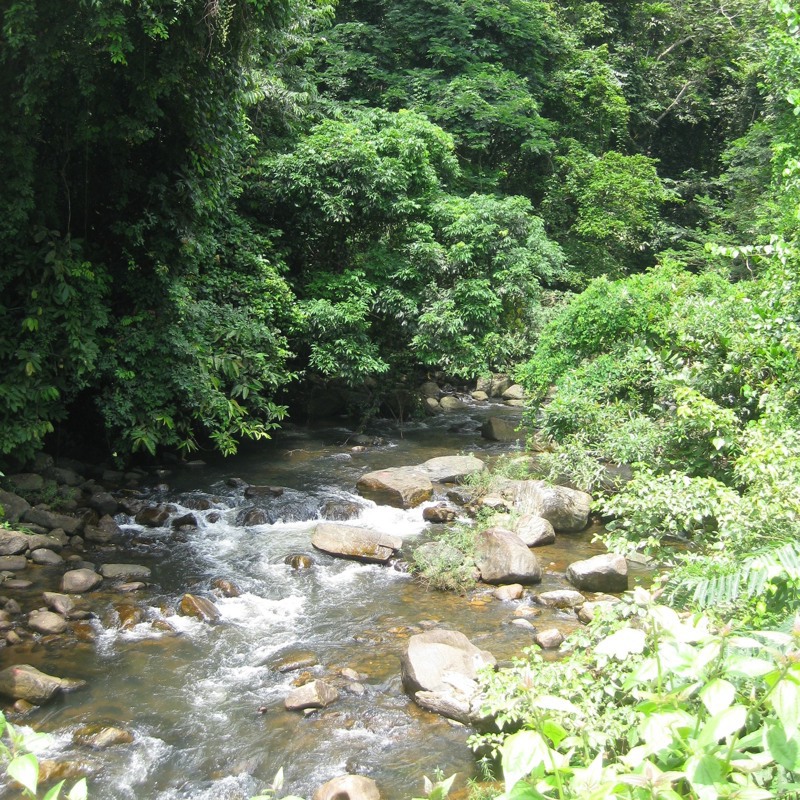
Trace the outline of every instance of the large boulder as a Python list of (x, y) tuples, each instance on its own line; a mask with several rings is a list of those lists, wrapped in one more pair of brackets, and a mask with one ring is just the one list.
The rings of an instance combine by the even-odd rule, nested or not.
[(40, 507), (34, 507), (27, 510), (23, 517), (24, 521), (39, 526), (48, 530), (59, 529), (63, 530), (66, 534), (71, 536), (80, 532), (82, 525), (82, 520), (63, 514), (55, 513)]
[(35, 705), (40, 705), (48, 701), (57, 693), (72, 691), (85, 685), (85, 681), (59, 678), (42, 672), (32, 666), (25, 664), (19, 664), (0, 671), (0, 694), (16, 700), (24, 700)]
[(67, 627), (67, 622), (61, 615), (42, 609), (30, 612), (28, 619), (28, 626), (36, 632), (47, 635), (63, 633)]
[(2, 509), (2, 518), (12, 523), (18, 522), (30, 507), (30, 504), (23, 498), (12, 492), (0, 490), (0, 509)]
[(583, 530), (588, 524), (592, 497), (588, 493), (562, 486), (550, 484), (540, 480), (516, 481), (514, 492), (517, 502), (527, 510), (549, 521), (556, 532), (577, 532)]
[(487, 722), (480, 711), (482, 700), (477, 680), (478, 671), (483, 667), (496, 665), (496, 660), (492, 654), (476, 647), (460, 632), (448, 630), (431, 630), (411, 637), (401, 659), (401, 675), (404, 688), (419, 705), (449, 718), (468, 724), (478, 725)]
[(481, 428), (481, 433), (482, 437), (491, 441), (504, 442), (514, 442), (525, 439), (525, 435), (524, 431), (520, 430), (520, 424), (519, 419), (502, 416), (492, 416), (485, 420)]
[(358, 491), (364, 496), (370, 498), (376, 502), (400, 508), (412, 508), (431, 498), (433, 493), (433, 488), (429, 475), (424, 471), (415, 467), (398, 467), (370, 472), (361, 477), (357, 484)]
[(484, 462), (474, 456), (455, 455), (432, 458), (422, 464), (420, 468), (427, 474), (431, 481), (446, 483), (458, 483), (472, 475), (480, 473), (486, 470), (486, 466)]
[(61, 592), (68, 594), (77, 594), (90, 591), (98, 587), (102, 583), (103, 577), (92, 570), (85, 568), (75, 569), (63, 573), (61, 584)]
[(23, 554), (28, 548), (28, 536), (17, 531), (0, 529), (0, 556)]
[(501, 528), (491, 528), (480, 533), (477, 539), (475, 558), (476, 565), (484, 582), (494, 584), (503, 584), (512, 583), (529, 584), (541, 582), (542, 570), (536, 557), (519, 537), (512, 532)]
[(314, 680), (294, 690), (286, 698), (284, 702), (286, 710), (299, 710), (323, 708), (335, 702), (339, 696), (339, 690), (322, 680)]
[(95, 543), (102, 544), (119, 541), (122, 537), (122, 531), (120, 527), (110, 515), (105, 515), (98, 521), (97, 525), (86, 525), (83, 534), (85, 540)]
[(451, 395), (445, 395), (439, 401), (439, 406), (446, 411), (456, 411), (465, 409), (468, 406), (460, 399)]
[(333, 779), (320, 786), (314, 793), (312, 800), (380, 800), (380, 793), (374, 779), (359, 775), (344, 775)]
[(312, 535), (312, 545), (316, 548), (332, 555), (373, 563), (386, 563), (402, 546), (402, 539), (375, 531), (370, 529), (341, 524), (323, 522), (317, 525)]
[(523, 387), (519, 384), (511, 384), (502, 394), (502, 398), (505, 400), (523, 400), (525, 395)]
[(628, 572), (626, 559), (622, 555), (608, 554), (602, 554), (589, 559), (574, 562), (567, 568), (566, 577), (577, 588), (585, 591), (600, 592), (625, 592), (628, 588)]
[(553, 525), (545, 518), (530, 514), (525, 514), (517, 522), (515, 526), (515, 532), (524, 543), (529, 547), (541, 546), (554, 543), (556, 537)]

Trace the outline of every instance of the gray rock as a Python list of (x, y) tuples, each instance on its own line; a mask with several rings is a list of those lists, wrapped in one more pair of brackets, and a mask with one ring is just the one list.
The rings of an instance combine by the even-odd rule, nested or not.
[(18, 473), (9, 476), (8, 480), (13, 485), (16, 490), (25, 494), (38, 492), (42, 490), (45, 483), (44, 479), (40, 474), (34, 473)]
[(444, 504), (438, 504), (438, 505), (425, 508), (423, 511), (423, 520), (438, 524), (443, 524), (453, 521), (456, 517), (456, 509)]
[(67, 543), (68, 538), (62, 529), (55, 529), (49, 534), (34, 534), (29, 536), (27, 543), (29, 551), (33, 552), (40, 549), (47, 549), (56, 552), (60, 552)]
[(550, 485), (543, 481), (528, 481), (529, 484), (534, 484), (537, 495), (538, 514), (549, 521), (552, 525), (556, 532), (579, 532), (588, 526), (591, 503), (591, 497), (588, 493), (562, 486)]
[(324, 519), (332, 521), (346, 521), (355, 518), (359, 516), (364, 507), (357, 502), (341, 500), (330, 500), (324, 504), (321, 510), (321, 514)]
[(81, 568), (68, 571), (62, 576), (61, 587), (61, 592), (69, 594), (78, 594), (90, 591), (98, 587), (102, 583), (103, 577), (92, 570), (85, 568)]
[(314, 680), (292, 691), (284, 701), (285, 709), (290, 710), (300, 710), (321, 708), (326, 707), (336, 701), (340, 697), (337, 689), (324, 681), (320, 680)]
[(361, 477), (357, 484), (358, 491), (364, 496), (377, 502), (400, 508), (412, 508), (431, 498), (433, 493), (433, 488), (430, 478), (426, 472), (414, 467), (397, 467), (368, 473)]
[(30, 504), (23, 498), (12, 492), (0, 490), (0, 508), (2, 508), (2, 518), (12, 523), (18, 522), (22, 518), (26, 511), (30, 509)]
[(536, 601), (542, 605), (552, 608), (565, 609), (577, 608), (581, 606), (586, 602), (584, 597), (580, 592), (567, 589), (555, 590), (541, 593), (536, 596)]
[(284, 563), (288, 565), (294, 570), (304, 570), (312, 568), (315, 563), (312, 557), (305, 554), (291, 554), (284, 559)]
[(495, 397), (502, 397), (503, 393), (512, 385), (512, 381), (509, 376), (502, 374), (497, 374), (492, 377), (489, 392), (490, 396)]
[(84, 482), (84, 478), (71, 468), (63, 467), (53, 467), (48, 470), (48, 476), (55, 480), (60, 485), (64, 485), (72, 487), (76, 487), (80, 485)]
[(520, 583), (499, 586), (493, 593), (496, 599), (503, 601), (511, 601), (520, 599), (524, 593), (524, 588)]
[(76, 608), (76, 602), (74, 598), (64, 594), (49, 592), (43, 592), (43, 598), (46, 606), (58, 614), (68, 617)]
[(585, 591), (602, 592), (625, 592), (628, 587), (628, 572), (626, 559), (622, 555), (608, 554), (602, 554), (589, 559), (574, 562), (567, 568), (566, 577), (577, 588)]
[(421, 385), (419, 390), (421, 395), (426, 398), (438, 398), (441, 393), (441, 390), (437, 383), (431, 381), (427, 381)]
[(446, 411), (456, 411), (465, 409), (467, 406), (463, 401), (453, 396), (447, 395), (440, 398), (439, 403), (440, 407)]
[(489, 400), (489, 396), (487, 392), (480, 390), (476, 390), (471, 393), (472, 399), (479, 402), (484, 402)]
[(612, 601), (607, 600), (593, 601), (587, 601), (578, 609), (577, 616), (580, 621), (587, 624), (593, 621), (597, 613), (606, 611), (612, 607), (619, 601), (615, 599)]
[(506, 406), (514, 408), (525, 408), (525, 401), (520, 399), (509, 399), (503, 401)]
[(28, 536), (16, 531), (0, 529), (0, 556), (4, 556), (22, 554), (28, 549)]
[(534, 642), (544, 649), (557, 649), (564, 642), (564, 636), (557, 628), (551, 628), (538, 632), (534, 637)]
[(411, 637), (401, 659), (401, 675), (404, 688), (419, 705), (444, 716), (468, 724), (483, 725), (486, 721), (480, 710), (482, 700), (477, 680), (478, 670), (485, 666), (495, 665), (496, 661), (493, 655), (476, 647), (461, 633), (448, 630), (431, 630)]
[(501, 393), (504, 400), (524, 400), (524, 390), (522, 386), (518, 384), (513, 384)]
[(0, 556), (0, 571), (6, 571), (15, 572), (25, 570), (28, 565), (27, 559), (21, 555), (9, 555), (7, 556)]
[(430, 412), (437, 412), (443, 410), (437, 399), (432, 397), (425, 397), (424, 400), (424, 405), (426, 409)]
[(458, 483), (473, 475), (478, 474), (486, 470), (486, 466), (484, 462), (474, 456), (463, 456), (458, 455), (433, 458), (423, 463), (419, 468), (427, 474), (431, 481), (446, 483)]
[(481, 433), (482, 437), (491, 441), (504, 442), (514, 442), (525, 439), (525, 433), (520, 428), (520, 423), (518, 419), (511, 418), (503, 416), (491, 416), (483, 424), (481, 428)]
[(139, 524), (146, 527), (162, 527), (167, 521), (170, 515), (169, 509), (161, 505), (145, 507), (137, 513), (134, 520)]
[(110, 515), (105, 515), (98, 521), (97, 525), (86, 525), (83, 534), (85, 540), (95, 543), (102, 544), (120, 541), (123, 537), (122, 529), (120, 527)]
[(16, 700), (25, 700), (35, 705), (40, 705), (48, 701), (57, 693), (73, 691), (85, 685), (85, 681), (59, 678), (42, 672), (26, 663), (6, 668), (0, 672), (0, 694)]
[(522, 516), (516, 524), (515, 531), (522, 541), (529, 547), (543, 546), (555, 542), (556, 536), (555, 531), (552, 524), (545, 518), (530, 514), (527, 514)]
[(41, 548), (33, 552), (30, 557), (32, 562), (39, 565), (50, 566), (60, 564), (64, 562), (64, 560), (61, 555), (49, 549)]
[(251, 527), (261, 525), (268, 524), (270, 520), (266, 512), (262, 509), (256, 507), (252, 507), (244, 511), (237, 522), (240, 525), (244, 527)]
[(25, 521), (49, 530), (60, 528), (69, 536), (79, 533), (82, 527), (82, 520), (68, 515), (55, 513), (40, 507), (33, 507), (25, 512), (23, 519)]
[(105, 578), (110, 579), (121, 579), (125, 581), (130, 581), (136, 579), (149, 579), (151, 575), (151, 570), (147, 567), (141, 565), (129, 564), (104, 564), (99, 569), (100, 574)]
[(542, 570), (536, 557), (515, 533), (499, 528), (491, 528), (478, 535), (476, 548), (475, 561), (483, 582), (496, 584), (515, 583), (528, 584), (541, 582)]
[(61, 615), (45, 610), (38, 610), (30, 613), (28, 617), (28, 627), (37, 632), (45, 635), (63, 633), (67, 627), (67, 622)]
[(241, 590), (235, 583), (227, 579), (221, 578), (217, 578), (212, 581), (211, 585), (215, 592), (224, 597), (233, 598), (241, 596)]
[(118, 512), (119, 508), (119, 504), (115, 498), (109, 493), (104, 491), (99, 491), (91, 495), (87, 503), (89, 507), (95, 510), (102, 515), (107, 515), (112, 516)]
[(312, 535), (312, 545), (316, 548), (332, 555), (368, 562), (385, 563), (402, 547), (402, 539), (368, 529), (334, 523), (323, 522), (316, 526)]

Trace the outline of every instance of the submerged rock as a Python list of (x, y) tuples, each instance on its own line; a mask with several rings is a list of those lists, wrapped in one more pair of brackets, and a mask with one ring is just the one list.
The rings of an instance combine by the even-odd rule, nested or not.
[(151, 570), (145, 566), (133, 564), (105, 564), (100, 567), (100, 573), (104, 578), (111, 579), (121, 579), (125, 581), (129, 581), (135, 579), (148, 579), (151, 575)]
[(132, 743), (135, 739), (129, 731), (116, 727), (93, 724), (84, 726), (76, 730), (73, 735), (73, 741), (77, 744), (91, 747), (97, 749), (105, 749), (109, 747)]
[(316, 548), (332, 555), (369, 562), (386, 563), (402, 546), (402, 539), (369, 529), (333, 523), (319, 523), (312, 534), (312, 545)]
[(377, 502), (400, 508), (412, 508), (431, 498), (433, 493), (433, 488), (430, 478), (426, 472), (416, 467), (398, 467), (368, 473), (361, 477), (357, 484), (358, 491), (364, 496)]
[(82, 680), (64, 679), (44, 673), (32, 666), (25, 664), (19, 664), (0, 671), (0, 694), (16, 700), (24, 700), (35, 705), (40, 705), (48, 701), (57, 693), (73, 691), (84, 686), (86, 682)]
[(315, 562), (311, 557), (305, 554), (291, 554), (284, 559), (284, 563), (288, 565), (295, 570), (304, 570), (312, 568)]

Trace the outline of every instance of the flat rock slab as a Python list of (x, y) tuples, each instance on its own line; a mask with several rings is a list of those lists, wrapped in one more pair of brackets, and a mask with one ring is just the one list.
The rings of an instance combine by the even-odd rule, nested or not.
[(586, 602), (585, 597), (579, 592), (574, 590), (565, 589), (561, 590), (554, 590), (538, 594), (535, 598), (536, 602), (547, 607), (561, 609), (568, 609), (577, 608), (581, 606)]
[(431, 498), (433, 494), (433, 487), (429, 476), (426, 471), (416, 467), (397, 467), (368, 473), (361, 477), (357, 484), (357, 489), (362, 495), (379, 503), (400, 508), (412, 508)]
[(626, 559), (622, 555), (604, 554), (592, 558), (575, 562), (567, 568), (566, 577), (576, 588), (586, 591), (599, 592), (625, 592), (628, 588), (628, 572)]
[(100, 574), (105, 578), (110, 579), (121, 579), (127, 581), (138, 579), (148, 579), (151, 575), (151, 570), (147, 567), (141, 565), (129, 564), (104, 564), (99, 569)]
[(487, 469), (486, 464), (475, 456), (461, 456), (457, 455), (432, 458), (422, 464), (419, 468), (426, 473), (431, 481), (446, 483), (458, 483), (472, 475), (481, 473)]
[(0, 571), (9, 571), (13, 572), (25, 570), (28, 565), (27, 559), (22, 555), (6, 555), (4, 556), (0, 556)]
[(340, 524), (323, 522), (317, 525), (312, 535), (312, 546), (331, 555), (374, 563), (386, 563), (402, 546), (402, 539), (378, 532), (370, 529)]
[(75, 690), (85, 685), (86, 681), (59, 678), (42, 672), (30, 665), (19, 664), (0, 671), (0, 694), (18, 700), (25, 700), (35, 705), (40, 705), (46, 702), (59, 692), (66, 692)]

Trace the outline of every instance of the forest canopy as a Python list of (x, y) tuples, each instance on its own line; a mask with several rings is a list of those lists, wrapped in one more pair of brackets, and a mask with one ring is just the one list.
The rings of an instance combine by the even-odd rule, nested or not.
[[(5, 122), (0, 132), (7, 173), (0, 201), (0, 459), (19, 465), (54, 438), (84, 433), (123, 461), (134, 454), (213, 448), (231, 454), (242, 439), (267, 436), (311, 383), (363, 387), (379, 377), (386, 388), (433, 371), (464, 382), (492, 370), (516, 370), (534, 392), (591, 370), (611, 344), (658, 350), (676, 342), (665, 363), (688, 376), (685, 385), (745, 425), (765, 409), (764, 391), (794, 380), (789, 324), (797, 210), (797, 17), (791, 4), (746, 0), (637, 2), (513, 0), (216, 0), (172, 0), (150, 3), (14, 0), (2, 10), (0, 97)], [(769, 293), (750, 307), (760, 320), (713, 350), (725, 378), (710, 377), (709, 346), (689, 330), (693, 319)], [(637, 365), (621, 400), (648, 415), (643, 402), (675, 402), (674, 391), (644, 389)], [(594, 302), (605, 324), (623, 324), (601, 340), (581, 323)], [(636, 298), (617, 313), (608, 304), (619, 294)]]

